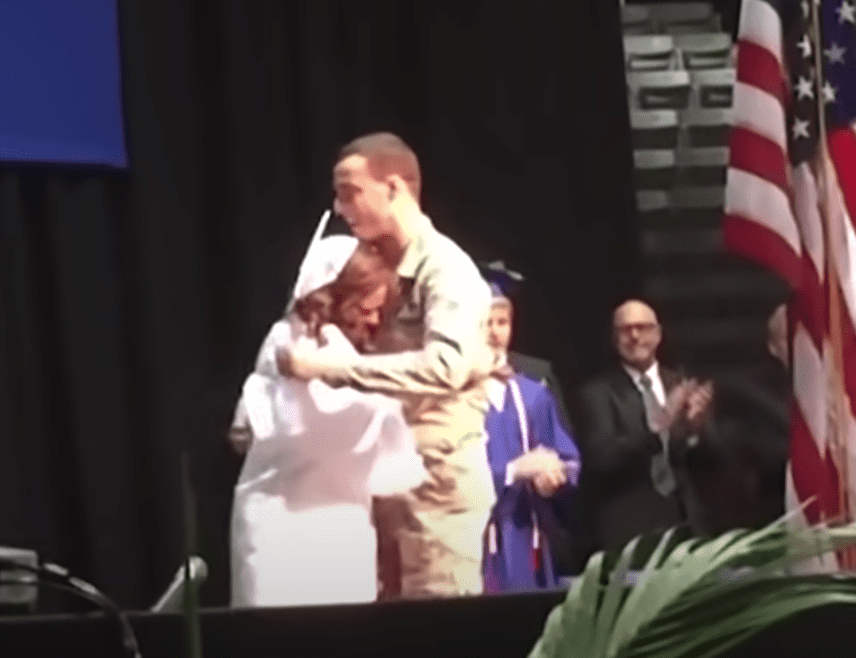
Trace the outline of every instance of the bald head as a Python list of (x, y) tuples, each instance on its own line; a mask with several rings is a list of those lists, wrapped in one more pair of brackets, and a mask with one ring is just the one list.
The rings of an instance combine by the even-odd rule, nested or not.
[(637, 370), (644, 372), (656, 362), (656, 354), (662, 338), (660, 326), (655, 311), (647, 304), (639, 300), (628, 300), (617, 307), (613, 315), (613, 336), (617, 352), (623, 363)]
[(617, 307), (613, 315), (613, 326), (616, 327), (622, 323), (652, 322), (658, 324), (656, 313), (649, 305), (644, 302), (639, 300), (632, 299), (626, 301)]
[(787, 307), (785, 303), (776, 308), (767, 323), (768, 349), (771, 354), (788, 368), (789, 356), (788, 334), (787, 317)]

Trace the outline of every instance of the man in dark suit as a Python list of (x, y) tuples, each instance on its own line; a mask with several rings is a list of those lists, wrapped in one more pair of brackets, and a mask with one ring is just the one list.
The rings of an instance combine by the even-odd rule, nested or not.
[(706, 431), (710, 421), (713, 391), (711, 385), (685, 379), (680, 373), (660, 366), (656, 354), (663, 335), (655, 312), (644, 302), (629, 300), (616, 309), (613, 320), (613, 338), (621, 365), (598, 377), (585, 386), (579, 398), (578, 434), (583, 464), (581, 490), (588, 517), (587, 529), (592, 534), (590, 550), (619, 549), (635, 536), (654, 532), (687, 523), (695, 533), (704, 533), (710, 525), (709, 501), (716, 493), (711, 477), (720, 461)]
[(716, 384), (716, 405), (715, 422), (720, 441), (731, 446), (736, 457), (738, 474), (744, 479), (748, 494), (728, 521), (728, 526), (763, 526), (779, 518), (785, 511), (785, 474), (790, 445), (790, 400), (791, 396), (790, 361), (786, 307), (784, 303), (773, 312), (768, 323), (768, 357), (754, 377), (740, 377), (720, 378)]

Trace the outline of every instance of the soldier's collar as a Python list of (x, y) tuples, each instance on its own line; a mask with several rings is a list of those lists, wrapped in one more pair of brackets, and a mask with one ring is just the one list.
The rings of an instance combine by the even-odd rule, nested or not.
[(400, 263), (397, 269), (398, 276), (404, 278), (415, 278), (416, 271), (425, 254), (426, 246), (426, 235), (434, 228), (431, 221), (426, 215), (420, 215), (415, 222), (413, 237), (406, 247)]

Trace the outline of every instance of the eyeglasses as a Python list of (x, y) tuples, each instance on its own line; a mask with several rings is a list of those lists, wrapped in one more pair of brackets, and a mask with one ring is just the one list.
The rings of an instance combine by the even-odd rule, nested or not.
[(656, 330), (659, 326), (657, 323), (652, 323), (634, 323), (615, 326), (615, 331), (616, 333), (628, 335), (636, 332), (643, 334), (651, 333)]

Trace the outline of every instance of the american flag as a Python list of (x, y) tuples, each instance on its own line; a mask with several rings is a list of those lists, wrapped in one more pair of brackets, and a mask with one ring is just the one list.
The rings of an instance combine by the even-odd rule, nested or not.
[[(856, 0), (743, 0), (739, 27), (737, 75), (723, 231), (726, 248), (766, 267), (784, 278), (793, 290), (789, 305), (794, 402), (792, 410), (790, 463), (788, 469), (788, 508), (793, 508), (813, 498), (802, 519), (805, 523), (853, 521), (856, 502), (856, 324)], [(850, 557), (838, 556), (840, 567), (854, 567)], [(814, 40), (819, 30), (820, 49)]]

